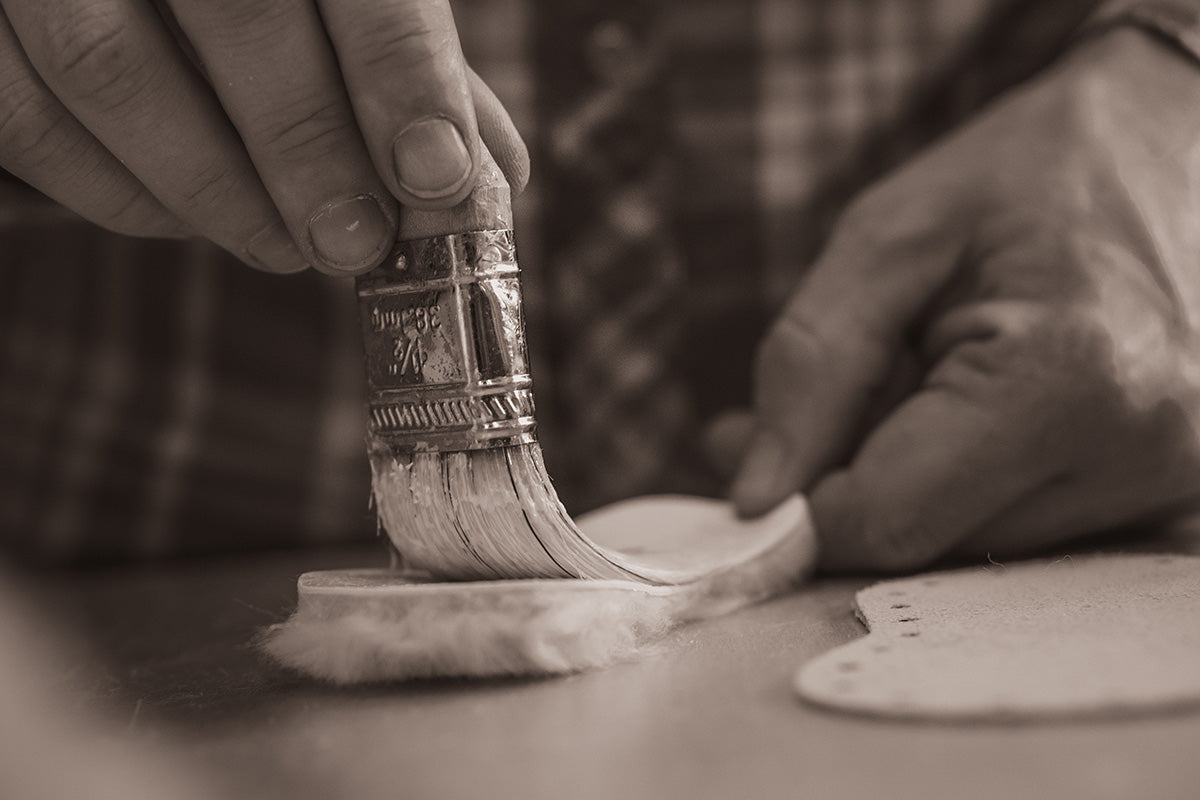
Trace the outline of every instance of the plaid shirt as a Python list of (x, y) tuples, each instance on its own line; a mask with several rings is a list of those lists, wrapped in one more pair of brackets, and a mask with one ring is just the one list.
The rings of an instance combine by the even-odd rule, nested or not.
[[(467, 57), (504, 100), (534, 151), (534, 181), (517, 208), (542, 442), (561, 494), (573, 511), (617, 498), (572, 476), (572, 432), (588, 412), (585, 395), (566, 393), (566, 369), (583, 338), (578, 244), (570, 237), (589, 207), (573, 194), (578, 167), (562, 154), (580, 120), (581, 99), (599, 90), (597, 74), (623, 64), (622, 40), (651, 49), (658, 64), (645, 112), (655, 121), (637, 128), (669, 180), (658, 182), (653, 206), (675, 267), (660, 283), (655, 340), (654, 385), (687, 387), (669, 411), (685, 421), (681, 435), (659, 442), (631, 491), (718, 491), (692, 448), (697, 424), (723, 409), (747, 403), (753, 345), (851, 194), (1060, 53), (1096, 0), (576, 0), (457, 0), (456, 12)], [(133, 240), (99, 231), (14, 184), (0, 185), (0, 531), (12, 550), (51, 560), (126, 558), (363, 538), (374, 533), (365, 456), (361, 352), (351, 285), (313, 273), (283, 278), (256, 273), (202, 243)], [(603, 298), (596, 298), (595, 318), (634, 342), (644, 321), (603, 318)], [(631, 397), (618, 416), (635, 422), (654, 397)], [(597, 286), (620, 287), (622, 275), (605, 273)], [(638, 368), (617, 358), (617, 371)]]

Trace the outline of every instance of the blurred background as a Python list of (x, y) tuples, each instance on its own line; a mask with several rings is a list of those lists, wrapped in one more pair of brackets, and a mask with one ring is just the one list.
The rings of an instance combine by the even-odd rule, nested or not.
[[(518, 203), (518, 228), (541, 440), (559, 492), (572, 513), (637, 494), (676, 491), (718, 495), (722, 481), (699, 452), (700, 431), (715, 415), (748, 404), (754, 346), (852, 194), (1061, 52), (1095, 0), (456, 0), (454, 6), (467, 59), (505, 102), (532, 151), (533, 181)], [(108, 561), (358, 540), (375, 536), (364, 444), (362, 355), (351, 283), (311, 273), (283, 278), (257, 273), (202, 242), (132, 240), (91, 227), (10, 178), (0, 182), (0, 535), (9, 551), (40, 562)]]

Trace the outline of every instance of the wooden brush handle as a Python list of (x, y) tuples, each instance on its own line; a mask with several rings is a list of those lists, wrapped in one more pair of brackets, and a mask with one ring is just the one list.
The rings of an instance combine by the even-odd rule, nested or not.
[(481, 145), (480, 150), (481, 161), (473, 191), (465, 200), (450, 209), (438, 210), (405, 209), (402, 213), (399, 228), (398, 238), (403, 241), (471, 231), (508, 229), (512, 227), (511, 195), (508, 183), (498, 166), (486, 148)]

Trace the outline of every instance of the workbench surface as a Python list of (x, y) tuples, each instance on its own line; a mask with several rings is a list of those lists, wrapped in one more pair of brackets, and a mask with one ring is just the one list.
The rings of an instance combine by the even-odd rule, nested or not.
[(867, 579), (824, 579), (787, 598), (680, 630), (652, 658), (591, 673), (553, 680), (425, 683), (346, 690), (318, 685), (269, 665), (247, 644), (258, 628), (284, 618), (294, 603), (294, 578), (307, 569), (378, 565), (383, 560), (377, 548), (280, 553), (39, 577), (44, 606), (88, 637), (97, 665), (80, 680), (82, 691), (113, 710), (136, 733), (180, 743), (204, 768), (219, 772), (246, 798), (554, 798), (922, 798), (1200, 798), (1200, 710), (1125, 719), (1045, 724), (944, 725), (891, 722), (845, 716), (805, 706), (791, 694), (792, 671), (807, 659), (864, 633), (852, 612), (852, 595)]

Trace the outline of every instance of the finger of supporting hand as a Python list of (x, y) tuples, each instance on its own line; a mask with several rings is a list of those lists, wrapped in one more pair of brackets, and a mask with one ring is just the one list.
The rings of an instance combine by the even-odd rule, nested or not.
[(171, 0), (170, 5), (184, 31), (204, 62), (225, 111), (238, 130), (261, 178), (297, 243), (311, 262), (331, 274), (353, 274), (377, 265), (394, 244), (398, 210), (396, 202), (376, 172), (359, 131), (332, 50), (314, 6), (304, 0), (217, 0), (201, 3)]
[(742, 462), (751, 443), (755, 423), (752, 413), (747, 409), (738, 409), (724, 412), (705, 424), (701, 433), (701, 446), (707, 461), (721, 476), (727, 479), (732, 478), (738, 465)]
[(6, 17), (0, 12), (0, 166), (92, 222), (119, 233), (142, 236), (172, 236), (184, 233), (184, 226), (148, 192), (134, 176), (81, 125), (45, 86), (23, 53)]
[(964, 243), (952, 227), (935, 225), (932, 205), (909, 201), (909, 192), (890, 192), (860, 203), (842, 220), (830, 243), (760, 347), (754, 378), (758, 432), (733, 487), (733, 499), (742, 515), (760, 515), (799, 489), (805, 489), (822, 471), (846, 457), (863, 418), (890, 375), (906, 331), (920, 311), (951, 276)]
[[(822, 565), (829, 569), (905, 570), (920, 567), (951, 549), (975, 530), (1054, 478), (1053, 468), (1042, 456), (1035, 432), (1022, 424), (1021, 414), (990, 397), (975, 397), (973, 390), (930, 385), (912, 397), (870, 435), (847, 469), (833, 472), (814, 486), (810, 500), (820, 541)], [(988, 386), (986, 377), (978, 385)]]
[(290, 239), (237, 134), (213, 94), (179, 50), (152, 7), (132, 0), (44, 0), (36, 4), (3, 0), (3, 7), (33, 67), (62, 104), (164, 205), (192, 229), (261, 268), (281, 272), (302, 269), (306, 263)]
[(335, 50), (354, 111), (379, 174), (404, 204), (420, 208), (444, 208), (459, 202), (470, 191), (479, 161), (479, 137), (464, 62), (447, 0), (320, 0), (318, 5)]

